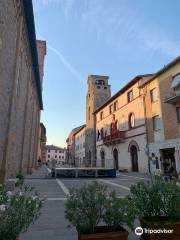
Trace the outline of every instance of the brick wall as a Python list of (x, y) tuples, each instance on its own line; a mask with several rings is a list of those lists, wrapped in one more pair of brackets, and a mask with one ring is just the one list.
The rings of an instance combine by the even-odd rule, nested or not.
[[(32, 59), (28, 37), (27, 28), (23, 9), (22, 0), (0, 0), (0, 33), (1, 31), (0, 39), (2, 43), (0, 50), (0, 73), (1, 71), (0, 80), (0, 182), (2, 182), (10, 177), (15, 177), (19, 172), (25, 174), (33, 168), (34, 168), (37, 162), (37, 152), (40, 118), (40, 107), (38, 98), (37, 87), (35, 81), (35, 77), (32, 65)], [(43, 76), (43, 63), (44, 59), (41, 55), (39, 60), (41, 64), (40, 68), (41, 80)]]

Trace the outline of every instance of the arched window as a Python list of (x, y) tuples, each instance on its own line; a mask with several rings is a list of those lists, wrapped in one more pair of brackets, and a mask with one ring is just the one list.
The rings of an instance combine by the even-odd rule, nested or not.
[(131, 128), (135, 127), (135, 117), (134, 113), (130, 113), (128, 121), (129, 124), (129, 128)]
[(105, 129), (101, 128), (101, 139), (105, 138), (104, 137), (104, 130)]

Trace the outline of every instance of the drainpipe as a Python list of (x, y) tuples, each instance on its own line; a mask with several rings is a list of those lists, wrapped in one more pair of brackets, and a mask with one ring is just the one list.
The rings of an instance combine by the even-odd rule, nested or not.
[(143, 99), (144, 113), (145, 120), (146, 132), (146, 142), (147, 142), (146, 146), (147, 150), (148, 162), (148, 169), (151, 176), (150, 160), (149, 153), (149, 146), (148, 142), (149, 144), (148, 133), (147, 122), (146, 105), (145, 100), (146, 94), (146, 90), (147, 89), (143, 90)]

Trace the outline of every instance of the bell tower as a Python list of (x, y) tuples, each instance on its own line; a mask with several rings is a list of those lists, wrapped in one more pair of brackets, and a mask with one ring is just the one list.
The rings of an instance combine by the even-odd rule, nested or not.
[(108, 85), (108, 81), (109, 77), (107, 76), (93, 75), (89, 75), (87, 80), (88, 88), (86, 99), (86, 123), (85, 144), (85, 153), (86, 165), (88, 166), (95, 167), (96, 165), (96, 121), (95, 117), (93, 113), (108, 100), (111, 96), (111, 87), (112, 86)]

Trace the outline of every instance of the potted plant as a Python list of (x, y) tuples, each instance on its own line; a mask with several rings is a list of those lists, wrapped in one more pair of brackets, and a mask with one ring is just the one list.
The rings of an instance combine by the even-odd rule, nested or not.
[(78, 240), (94, 240), (98, 239), (105, 240), (114, 240), (118, 239), (127, 240), (128, 238), (128, 232), (120, 225), (128, 222), (127, 218), (130, 214), (126, 214), (126, 205), (124, 200), (117, 198), (115, 193), (110, 193), (107, 191), (107, 187), (97, 182), (93, 182), (92, 184), (86, 185), (79, 189), (74, 188), (70, 190), (70, 193), (65, 204), (65, 216), (69, 221), (71, 226), (75, 226), (78, 233)]
[(133, 210), (134, 219), (139, 218), (142, 228), (144, 229), (143, 233), (142, 238), (146, 240), (171, 239), (177, 240), (180, 239), (180, 187), (174, 182), (166, 182), (159, 176), (154, 176), (151, 181), (145, 182), (141, 182), (136, 185), (131, 186), (131, 191), (128, 197), (129, 204)]
[(15, 188), (14, 192), (6, 191), (5, 187), (1, 185), (0, 188), (0, 239), (3, 240), (15, 240), (19, 237), (20, 233), (25, 232), (31, 223), (32, 223), (37, 219), (40, 214), (40, 210), (42, 206), (42, 200), (39, 199), (37, 195), (36, 195), (32, 192), (32, 188), (26, 185), (22, 184), (22, 180), (21, 183)]

